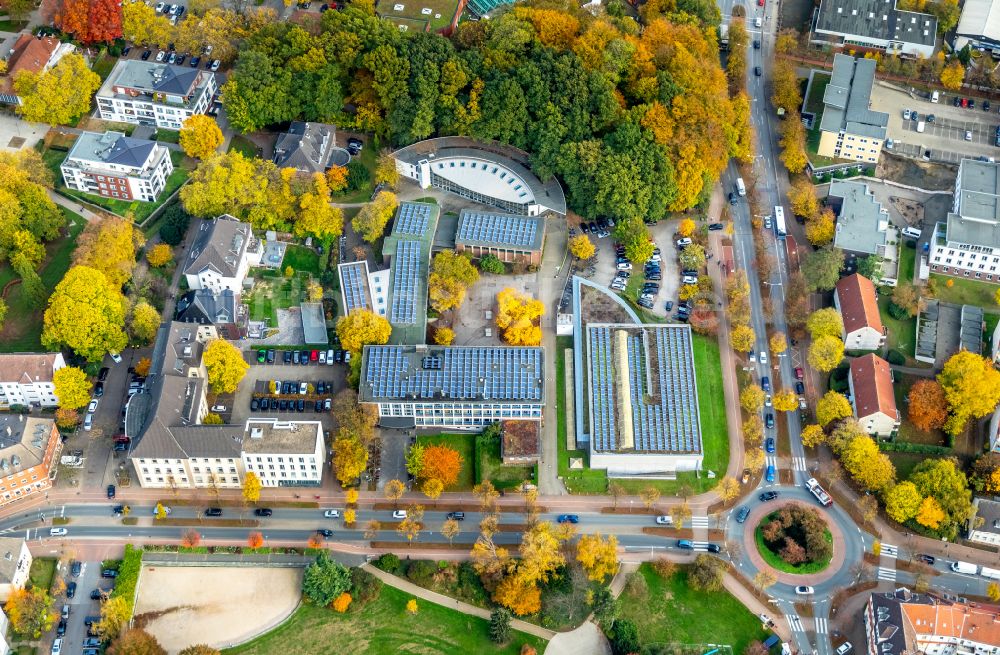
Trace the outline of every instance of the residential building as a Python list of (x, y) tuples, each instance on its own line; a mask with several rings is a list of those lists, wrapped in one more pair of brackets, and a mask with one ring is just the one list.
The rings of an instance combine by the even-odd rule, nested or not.
[(246, 305), (240, 303), (240, 296), (235, 292), (226, 288), (218, 293), (208, 288), (189, 291), (178, 299), (176, 307), (175, 320), (186, 323), (195, 323), (206, 328), (208, 338), (222, 338), (234, 341), (244, 338), (247, 333), (247, 322), (248, 310)]
[(0, 406), (49, 407), (56, 407), (58, 402), (53, 381), (54, 372), (67, 365), (62, 354), (56, 353), (18, 353), (0, 354)]
[(280, 168), (294, 168), (302, 174), (322, 173), (334, 166), (345, 166), (350, 160), (350, 154), (345, 150), (335, 146), (336, 129), (333, 125), (295, 121), (290, 124), (288, 132), (279, 134), (274, 149), (273, 161)]
[(62, 43), (57, 38), (50, 36), (37, 36), (27, 33), (22, 33), (18, 38), (11, 49), (7, 61), (6, 75), (0, 79), (0, 102), (11, 105), (21, 105), (21, 99), (14, 93), (13, 82), (17, 75), (22, 72), (42, 73), (54, 67), (62, 57), (76, 49), (72, 43)]
[(21, 414), (0, 414), (0, 506), (4, 506), (26, 497), (43, 493), (50, 489), (57, 472), (58, 458), (62, 443), (55, 421), (49, 418), (38, 418)]
[(897, 409), (894, 395), (892, 373), (888, 362), (873, 353), (851, 360), (848, 379), (853, 413), (864, 430), (875, 437), (888, 438), (894, 436), (901, 422), (901, 416)]
[(496, 143), (487, 143), (463, 137), (441, 137), (412, 144), (393, 153), (400, 176), (416, 181), (421, 188), (438, 188), (511, 214), (533, 216), (550, 212), (561, 215), (567, 213), (564, 192), (555, 177), (544, 183), (529, 168), (527, 154), (512, 147)]
[(104, 133), (84, 132), (79, 136), (61, 166), (64, 183), (68, 188), (116, 199), (155, 202), (166, 186), (167, 180), (174, 169), (168, 149), (155, 141), (131, 138), (120, 132), (109, 131)]
[(466, 208), (459, 213), (455, 237), (455, 249), (459, 252), (467, 252), (474, 258), (480, 258), (486, 255), (493, 255), (503, 262), (510, 263), (516, 262), (537, 266), (541, 264), (545, 230), (545, 219), (539, 216), (512, 215), (474, 210)]
[(537, 347), (470, 347), (415, 345), (385, 345), (364, 347), (358, 402), (376, 405), (382, 427), (405, 428), (446, 428), (462, 430), (480, 430), (485, 425), (504, 420), (541, 420), (544, 403), (544, 379), (543, 350)]
[(193, 115), (207, 112), (218, 89), (215, 74), (202, 68), (192, 68), (139, 60), (120, 59), (96, 94), (99, 117), (104, 120), (153, 126), (157, 128), (179, 130), (186, 119)]
[(974, 514), (970, 519), (968, 529), (968, 540), (992, 546), (1000, 546), (1000, 501), (981, 497), (973, 499)]
[(0, 537), (0, 602), (6, 602), (13, 590), (26, 588), (33, 558), (23, 537)]
[(322, 424), (318, 421), (287, 421), (279, 419), (250, 419), (246, 424), (241, 453), (244, 471), (256, 473), (263, 487), (320, 486), (324, 461), (324, 442)]
[(528, 465), (537, 463), (540, 456), (540, 423), (535, 421), (507, 420), (501, 423), (501, 461), (506, 465)]
[(263, 247), (253, 234), (250, 224), (241, 222), (229, 215), (223, 215), (213, 220), (201, 222), (198, 235), (194, 243), (183, 271), (190, 289), (207, 289), (218, 293), (224, 290), (237, 292), (242, 289), (243, 282), (250, 267), (260, 264)]
[(963, 4), (960, 18), (955, 32), (954, 48), (957, 52), (969, 44), (972, 48), (984, 50), (992, 50), (995, 56), (1000, 54), (1000, 0), (966, 0)]
[(856, 273), (839, 280), (834, 291), (834, 304), (841, 316), (844, 327), (842, 335), (846, 350), (876, 350), (884, 345), (888, 331), (882, 323), (877, 302), (877, 294), (873, 284), (868, 278)]
[(174, 322), (161, 328), (152, 357), (153, 367), (147, 379), (149, 391), (132, 395), (126, 409), (125, 434), (133, 439), (129, 456), (140, 485), (145, 488), (240, 488), (247, 470), (258, 473), (264, 486), (316, 486), (320, 484), (323, 468), (322, 432), (317, 421), (285, 421), (280, 419), (254, 418), (243, 424), (204, 425), (202, 421), (209, 412), (206, 395), (207, 373), (202, 358), (205, 345), (212, 339), (203, 326)]
[(859, 59), (843, 54), (836, 54), (831, 79), (824, 92), (823, 103), (823, 113), (820, 123), (820, 141), (816, 152), (821, 156), (870, 163), (877, 163), (885, 137), (889, 114), (871, 110), (871, 94), (875, 78), (876, 62), (872, 59)]
[(899, 9), (897, 0), (822, 0), (816, 15), (811, 41), (820, 44), (832, 43), (845, 49), (857, 47), (879, 50), (889, 55), (926, 58), (933, 56), (936, 42), (937, 20), (934, 15)]
[(881, 273), (878, 284), (888, 286), (897, 286), (899, 232), (889, 221), (888, 211), (877, 201), (866, 183), (840, 180), (832, 180), (828, 194), (828, 201), (837, 217), (834, 245), (845, 251), (847, 258), (846, 264), (848, 269), (855, 267), (857, 258), (874, 255), (882, 259)]
[(864, 621), (868, 655), (908, 655), (912, 653), (922, 653), (926, 655), (956, 655), (997, 653), (1000, 648), (1000, 623), (997, 619), (997, 607), (978, 603), (953, 602), (936, 596), (913, 593), (904, 587), (893, 592), (872, 593), (864, 611)]
[(1000, 164), (964, 158), (960, 164), (955, 186), (953, 206), (945, 221), (937, 223), (928, 254), (931, 270), (940, 273), (995, 282), (1000, 282)]

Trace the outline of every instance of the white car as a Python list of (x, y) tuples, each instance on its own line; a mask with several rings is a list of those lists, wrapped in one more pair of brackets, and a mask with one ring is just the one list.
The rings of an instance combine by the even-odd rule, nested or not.
[(212, 412), (225, 412), (227, 408), (226, 407), (225, 405), (214, 405), (210, 408)]
[(120, 354), (112, 352), (113, 353), (109, 353), (111, 357), (115, 364), (118, 364), (122, 362), (122, 358)]
[(165, 6), (165, 2), (159, 2), (155, 7), (155, 12), (158, 14), (163, 13), (163, 10)]
[[(164, 512), (166, 515), (170, 515), (172, 510), (171, 511), (171, 507), (167, 506), (163, 506)], [(154, 505), (152, 512), (155, 517), (156, 514), (156, 508)]]
[(407, 518), (407, 510), (395, 510), (392, 515), (394, 519), (402, 520)]
[(155, 60), (157, 62), (163, 62), (166, 56), (166, 52), (161, 50), (157, 54)]
[(62, 638), (56, 638), (52, 644), (51, 651), (51, 655), (60, 655), (62, 651), (61, 650), (62, 645), (63, 641)]
[(770, 407), (772, 406), (772, 398), (770, 394), (765, 395), (765, 406)]
[(327, 365), (333, 365), (335, 357), (334, 356), (334, 351), (333, 349), (329, 349), (326, 353), (326, 361)]
[(840, 646), (836, 650), (836, 655), (844, 655), (849, 652), (852, 648), (852, 644), (850, 642), (846, 642)]
[(221, 64), (221, 60), (217, 59), (215, 59), (212, 63), (210, 70), (214, 72), (219, 70)]
[(766, 352), (762, 351), (760, 354), (759, 359), (760, 363), (764, 365), (767, 365), (768, 361), (768, 357)]
[(656, 524), (661, 525), (672, 525), (672, 518), (666, 515), (656, 516), (655, 520)]
[(340, 518), (340, 511), (336, 509), (330, 509), (325, 511), (324, 512), (324, 517), (329, 518)]
[(83, 425), (85, 431), (91, 431), (93, 426), (93, 414), (86, 414)]
[(320, 350), (318, 356), (318, 363), (321, 364), (326, 364), (327, 360), (327, 353), (328, 352)]
[(650, 257), (649, 261), (654, 262), (660, 262), (662, 258), (660, 254), (655, 254), (655, 253)]
[(964, 137), (966, 141), (972, 141), (973, 136), (972, 131), (967, 130), (965, 133), (965, 137)]
[(95, 413), (99, 403), (99, 399), (92, 399), (88, 405), (87, 414), (91, 414)]
[(302, 395), (306, 395), (308, 391), (308, 384), (305, 382), (301, 382), (300, 385), (299, 390), (299, 394)]
[(179, 5), (175, 4), (172, 4), (169, 11), (169, 15), (173, 16), (177, 16), (176, 15), (179, 9)]
[(696, 276), (686, 275), (681, 278), (682, 284), (697, 284), (698, 280)]
[(618, 271), (632, 271), (632, 264), (628, 262), (621, 262), (616, 265)]
[(691, 245), (692, 241), (690, 238), (681, 238), (676, 241), (676, 245), (679, 247), (685, 247)]
[(68, 530), (65, 528), (59, 527), (50, 528), (50, 537), (66, 536), (68, 534)]
[(810, 586), (801, 585), (795, 587), (795, 593), (799, 595), (810, 595), (814, 594), (814, 588)]

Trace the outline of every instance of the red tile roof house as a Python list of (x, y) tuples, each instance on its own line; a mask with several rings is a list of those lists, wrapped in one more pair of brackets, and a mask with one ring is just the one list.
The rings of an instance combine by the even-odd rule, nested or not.
[(886, 438), (893, 436), (901, 423), (901, 418), (896, 406), (894, 394), (892, 373), (888, 362), (872, 353), (852, 360), (848, 379), (854, 416), (870, 435)]
[(47, 70), (53, 66), (67, 53), (72, 51), (76, 48), (70, 43), (63, 43), (52, 37), (36, 37), (30, 34), (22, 34), (17, 40), (7, 61), (7, 75), (0, 79), (0, 98), (7, 104), (21, 104), (13, 92), (13, 84), (15, 76), (22, 71), (29, 71), (37, 73)]
[(867, 278), (856, 273), (839, 280), (834, 293), (834, 303), (842, 318), (844, 326), (842, 337), (847, 351), (864, 350), (876, 350), (884, 345), (887, 331), (881, 320), (877, 303), (877, 295), (873, 283)]

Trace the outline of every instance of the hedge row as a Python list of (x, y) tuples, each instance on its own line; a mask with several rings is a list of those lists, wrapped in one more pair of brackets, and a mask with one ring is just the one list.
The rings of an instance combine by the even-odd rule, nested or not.
[(891, 452), (898, 452), (922, 454), (935, 455), (948, 455), (952, 454), (952, 449), (947, 447), (906, 442), (884, 442), (880, 441), (879, 446), (881, 450)]
[(111, 594), (111, 598), (123, 597), (128, 604), (130, 615), (134, 611), (135, 595), (142, 564), (142, 549), (134, 547), (130, 544), (126, 544), (124, 556), (118, 568), (118, 575), (115, 581), (115, 586)]

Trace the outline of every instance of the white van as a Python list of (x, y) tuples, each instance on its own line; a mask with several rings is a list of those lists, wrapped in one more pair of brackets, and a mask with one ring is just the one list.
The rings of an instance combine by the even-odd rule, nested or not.
[(940, 98), (940, 95), (938, 91), (934, 91), (931, 96), (930, 102), (934, 103), (938, 103)]
[(968, 574), (974, 575), (978, 573), (978, 566), (969, 562), (955, 561), (950, 566), (951, 570), (957, 573)]
[(917, 125), (916, 130), (918, 133), (922, 133), (925, 131), (926, 123), (926, 122), (922, 120), (920, 121), (919, 121)]
[(740, 196), (746, 196), (746, 187), (744, 182), (741, 177), (736, 180), (737, 191)]
[(762, 18), (760, 17), (756, 17), (755, 20), (755, 27), (760, 28), (762, 27)]
[(921, 230), (913, 227), (907, 227), (902, 230), (903, 236), (915, 239), (918, 239), (921, 235)]
[(91, 431), (93, 426), (93, 420), (94, 414), (88, 413), (84, 420), (83, 426), (85, 431)]

